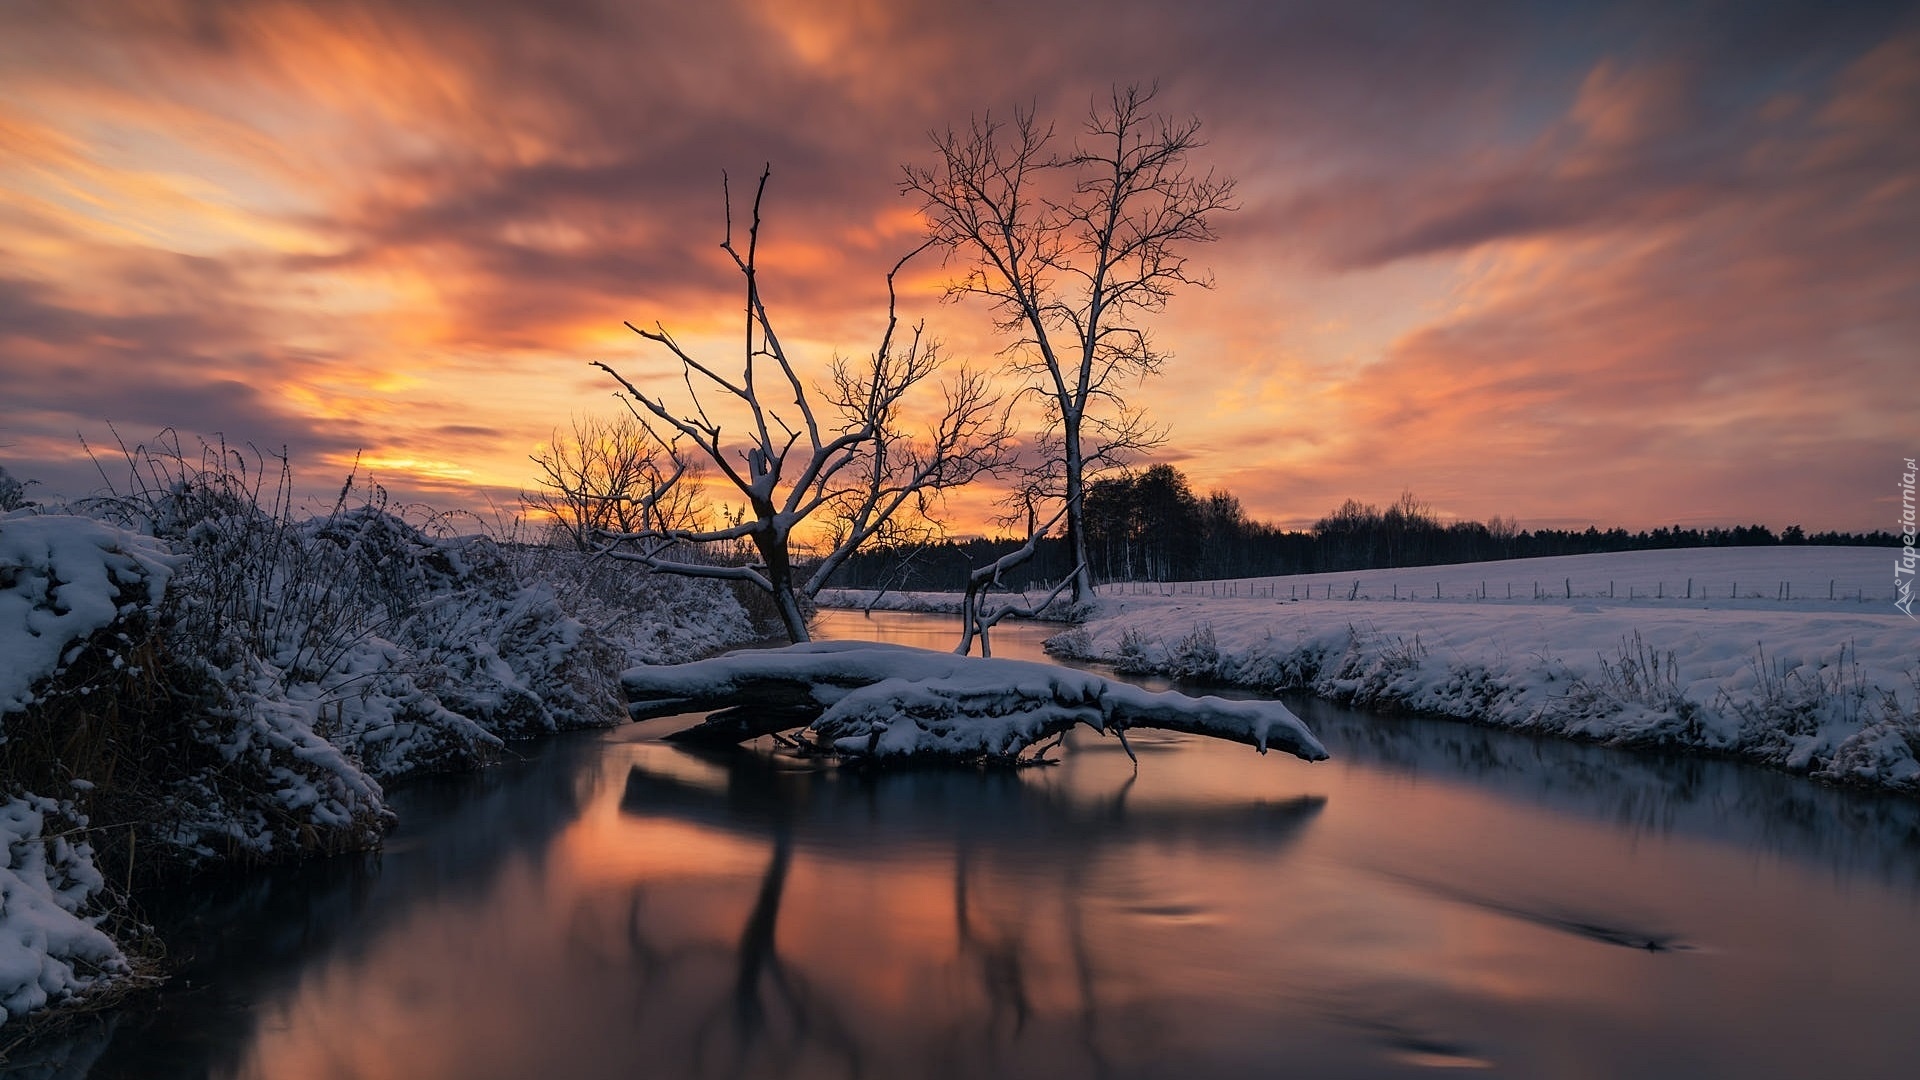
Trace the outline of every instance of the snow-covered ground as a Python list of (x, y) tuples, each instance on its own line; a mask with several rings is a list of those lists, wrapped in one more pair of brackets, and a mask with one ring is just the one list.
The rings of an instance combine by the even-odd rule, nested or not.
[(1102, 596), (1156, 595), (1294, 599), (1444, 601), (1481, 600), (1522, 602), (1585, 599), (1619, 602), (1769, 609), (1788, 601), (1798, 610), (1815, 610), (1829, 603), (1834, 611), (1892, 611), (1895, 550), (1865, 547), (1774, 546), (1605, 553), (1434, 566), (1181, 583), (1122, 583), (1101, 587)]
[[(1203, 583), (1105, 585), (1092, 618), (1052, 641), (1060, 655), (1109, 662), (1126, 669), (1265, 688), (1305, 688), (1338, 700), (1449, 715), (1495, 725), (1619, 744), (1725, 754), (1845, 783), (1920, 793), (1920, 624), (1892, 607), (1894, 551), (1868, 548), (1775, 547), (1621, 553)], [(939, 611), (952, 598), (935, 594), (887, 597), (895, 607)], [(833, 599), (855, 606), (865, 597), (844, 594)]]
[[(1689, 549), (1563, 556), (1419, 567), (1184, 582), (1123, 582), (1098, 586), (1100, 597), (1154, 596), (1219, 599), (1458, 601), (1544, 602), (1590, 599), (1648, 605), (1770, 609), (1789, 601), (1795, 610), (1892, 611), (1895, 551), (1878, 547), (1776, 547)], [(960, 594), (830, 588), (817, 598), (823, 607), (907, 611), (958, 612)], [(1023, 594), (1029, 603), (1045, 597), (1042, 590)]]

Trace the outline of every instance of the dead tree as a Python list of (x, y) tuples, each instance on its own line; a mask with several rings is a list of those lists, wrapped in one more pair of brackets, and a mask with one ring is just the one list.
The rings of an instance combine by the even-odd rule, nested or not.
[[(983, 375), (963, 369), (945, 388), (944, 410), (917, 438), (903, 415), (903, 399), (942, 365), (938, 347), (916, 324), (900, 342), (894, 276), (922, 247), (901, 258), (887, 274), (887, 314), (879, 344), (865, 361), (832, 360), (829, 391), (809, 389), (776, 333), (760, 291), (756, 263), (764, 193), (771, 169), (761, 175), (743, 253), (735, 242), (729, 193), (723, 245), (744, 283), (744, 368), (732, 378), (690, 355), (659, 322), (651, 330), (627, 326), (677, 357), (691, 408), (682, 410), (641, 389), (603, 362), (595, 364), (618, 381), (635, 416), (661, 426), (682, 462), (689, 454), (711, 464), (745, 501), (744, 511), (718, 528), (654, 526), (604, 534), (602, 549), (613, 558), (634, 560), (658, 571), (746, 582), (770, 594), (791, 641), (809, 639), (800, 599), (814, 596), (855, 549), (912, 521), (929, 522), (942, 492), (1007, 467), (1013, 453), (1008, 411)], [(744, 565), (720, 565), (687, 559), (681, 545), (729, 544), (749, 540), (756, 556)], [(803, 577), (793, 558), (794, 532), (811, 518), (824, 534), (823, 553)], [(662, 499), (681, 480), (678, 474), (654, 495)], [(738, 433), (724, 425), (741, 419)]]
[(689, 463), (675, 461), (661, 440), (637, 418), (574, 417), (566, 434), (556, 430), (545, 448), (530, 457), (538, 468), (538, 490), (521, 494), (524, 507), (550, 520), (556, 537), (583, 552), (595, 549), (604, 534), (698, 526), (701, 516), (697, 484), (678, 484), (678, 471)]
[(1015, 111), (1011, 126), (988, 117), (933, 137), (937, 159), (931, 168), (906, 166), (902, 192), (920, 199), (931, 239), (965, 268), (948, 287), (950, 297), (984, 297), (1001, 331), (1015, 337), (1007, 352), (1046, 406), (1051, 451), (1059, 468), (1057, 493), (1067, 506), (1067, 535), (1074, 565), (1073, 600), (1083, 601), (1091, 591), (1082, 505), (1085, 477), (1163, 441), (1165, 435), (1121, 396), (1126, 383), (1159, 372), (1168, 355), (1156, 348), (1141, 319), (1162, 309), (1179, 286), (1210, 284), (1190, 270), (1182, 251), (1190, 244), (1213, 240), (1217, 216), (1233, 208), (1233, 181), (1188, 170), (1188, 156), (1203, 145), (1198, 120), (1178, 121), (1148, 110), (1155, 91), (1128, 86), (1090, 110), (1081, 141), (1064, 157), (1049, 150), (1054, 133), (1029, 111)]
[(1039, 542), (1059, 521), (1066, 511), (1065, 503), (1046, 523), (1039, 523), (1034, 498), (1029, 493), (1025, 499), (1027, 538), (1022, 546), (969, 573), (961, 608), (962, 632), (961, 641), (954, 651), (958, 655), (970, 655), (975, 638), (979, 640), (982, 657), (991, 658), (990, 630), (1007, 617), (1036, 618), (1068, 589), (1077, 575), (1069, 572), (1038, 604), (1002, 604), (996, 607), (988, 607), (987, 597), (993, 590), (1003, 588), (1002, 575), (1032, 558)]

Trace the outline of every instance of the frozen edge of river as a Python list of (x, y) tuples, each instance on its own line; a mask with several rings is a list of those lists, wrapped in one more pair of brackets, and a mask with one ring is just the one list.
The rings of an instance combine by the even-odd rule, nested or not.
[[(1344, 704), (1446, 717), (1502, 728), (1615, 746), (1731, 757), (1842, 786), (1920, 795), (1920, 632), (1899, 616), (1874, 612), (1684, 605), (1613, 604), (1580, 597), (1565, 603), (1299, 601), (1262, 597), (1124, 595), (1100, 599), (1086, 620), (1049, 640), (1049, 651), (1066, 658), (1111, 664), (1120, 670), (1270, 690), (1302, 689)], [(895, 592), (879, 598), (876, 610), (957, 611), (958, 595)], [(831, 606), (867, 607), (874, 597), (850, 590), (820, 598)]]

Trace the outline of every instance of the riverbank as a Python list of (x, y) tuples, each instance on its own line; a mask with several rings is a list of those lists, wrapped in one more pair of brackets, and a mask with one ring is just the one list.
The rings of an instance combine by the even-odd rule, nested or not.
[(753, 620), (724, 583), (667, 578), (550, 549), (496, 543), (486, 537), (433, 535), (371, 505), (298, 520), (223, 490), (219, 478), (111, 507), (120, 519), (21, 511), (0, 515), (0, 1024), (12, 1039), (22, 1018), (120, 993), (144, 969), (146, 933), (127, 899), (133, 887), (219, 863), (263, 864), (375, 847), (396, 821), (383, 786), (407, 776), (472, 769), (496, 759), (507, 740), (624, 722), (617, 673), (635, 664), (681, 661), (758, 639)]
[[(1090, 615), (1048, 643), (1056, 656), (1109, 663), (1121, 669), (1264, 689), (1303, 689), (1341, 703), (1451, 717), (1488, 725), (1613, 745), (1728, 756), (1838, 784), (1920, 795), (1920, 627), (1871, 594), (1891, 562), (1884, 552), (1828, 548), (1773, 548), (1749, 552), (1643, 552), (1221, 582), (1104, 585)], [(897, 610), (957, 610), (957, 597), (895, 593), (880, 600)]]
[[(1624, 751), (1452, 722), (1389, 716), (1288, 696), (1334, 756), (1320, 765), (1187, 736), (1135, 733), (1138, 769), (1114, 740), (1081, 728), (1054, 768), (860, 771), (762, 754), (689, 754), (661, 740), (681, 722), (664, 720), (543, 740), (482, 773), (412, 782), (391, 794), (403, 822), (378, 858), (337, 858), (214, 878), (154, 899), (185, 965), (172, 986), (17, 1062), (56, 1076), (416, 1077), (784, 1075), (1244, 1078), (1288, 1061), (1312, 1076), (1403, 1076), (1450, 1064), (1510, 1076), (1902, 1076), (1915, 1042), (1905, 1003), (1919, 993), (1920, 801), (1868, 795), (1723, 761)], [(824, 612), (815, 637), (952, 645), (951, 617)], [(1035, 661), (1052, 626), (1009, 622), (996, 635), (996, 655)]]

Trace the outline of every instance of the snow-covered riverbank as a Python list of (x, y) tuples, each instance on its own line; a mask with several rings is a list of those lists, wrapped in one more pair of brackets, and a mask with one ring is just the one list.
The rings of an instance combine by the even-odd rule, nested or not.
[[(1053, 639), (1059, 655), (1112, 663), (1120, 668), (1263, 688), (1305, 688), (1339, 701), (1446, 715), (1498, 726), (1622, 745), (1723, 754), (1847, 784), (1920, 794), (1920, 625), (1892, 608), (1892, 553), (1875, 548), (1781, 548), (1642, 552), (1205, 583), (1106, 585), (1090, 619)], [(887, 606), (938, 611), (947, 597), (901, 596)]]
[(119, 982), (134, 969), (124, 945), (103, 931), (125, 914), (123, 889), (108, 885), (165, 865), (231, 860), (264, 862), (375, 845), (393, 821), (382, 784), (413, 773), (468, 768), (489, 760), (505, 739), (622, 722), (616, 673), (636, 663), (687, 660), (759, 635), (724, 583), (659, 578), (550, 550), (504, 547), (482, 537), (433, 537), (380, 510), (364, 507), (299, 521), (267, 514), (246, 499), (209, 499), (206, 506), (159, 505), (142, 531), (90, 517), (20, 511), (0, 515), (0, 1024)]

